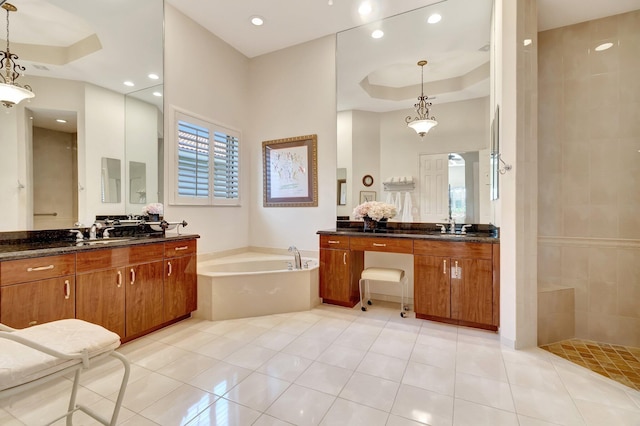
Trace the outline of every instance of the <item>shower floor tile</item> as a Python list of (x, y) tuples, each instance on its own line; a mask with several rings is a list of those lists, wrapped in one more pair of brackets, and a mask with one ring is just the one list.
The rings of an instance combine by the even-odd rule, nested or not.
[(541, 348), (611, 379), (637, 390), (640, 390), (640, 348), (628, 347), (578, 339), (572, 339), (541, 346)]

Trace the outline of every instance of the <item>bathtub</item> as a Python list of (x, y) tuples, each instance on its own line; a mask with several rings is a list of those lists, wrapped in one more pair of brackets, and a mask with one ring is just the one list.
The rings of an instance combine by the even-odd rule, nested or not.
[(198, 262), (198, 308), (192, 315), (197, 318), (209, 320), (219, 320), (241, 318), (308, 310), (320, 303), (319, 292), (318, 259), (302, 258), (302, 264), (308, 267), (299, 270), (291, 269), (294, 259), (292, 255), (279, 255), (259, 253), (243, 253), (230, 256)]

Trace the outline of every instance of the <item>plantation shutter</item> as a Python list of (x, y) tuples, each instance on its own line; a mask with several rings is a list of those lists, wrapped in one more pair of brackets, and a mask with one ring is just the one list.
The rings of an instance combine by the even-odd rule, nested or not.
[(214, 199), (239, 199), (239, 137), (220, 131), (214, 131), (213, 154), (213, 193)]
[(178, 123), (178, 195), (188, 197), (205, 198), (209, 198), (209, 169), (210, 147), (210, 134), (209, 129), (185, 121), (179, 120)]

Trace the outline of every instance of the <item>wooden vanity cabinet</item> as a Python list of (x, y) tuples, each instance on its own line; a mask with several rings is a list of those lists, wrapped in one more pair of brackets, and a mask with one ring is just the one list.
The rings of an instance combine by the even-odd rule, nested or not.
[(493, 244), (485, 243), (426, 241), (414, 241), (414, 296), (415, 310), (417, 318), (443, 320), (454, 323), (497, 330), (495, 310), (499, 308), (494, 303)]
[(0, 322), (8, 326), (16, 328), (22, 328), (51, 321), (75, 317), (75, 254), (66, 254), (65, 255), (49, 256), (9, 261), (0, 263)]
[(359, 301), (359, 277), (364, 265), (364, 252), (355, 252), (349, 250), (349, 237), (333, 235), (320, 235), (320, 267), (319, 271), (320, 293), (323, 302), (348, 307), (354, 307)]
[(197, 309), (197, 271), (196, 240), (189, 240), (185, 241), (165, 242), (164, 253), (164, 321), (169, 321), (184, 316)]

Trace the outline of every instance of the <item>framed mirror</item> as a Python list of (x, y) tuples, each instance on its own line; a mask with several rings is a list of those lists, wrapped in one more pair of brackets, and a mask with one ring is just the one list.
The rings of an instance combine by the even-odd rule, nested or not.
[[(154, 160), (153, 173), (147, 159), (147, 187), (154, 186), (153, 197), (160, 193), (161, 184), (156, 181), (161, 174), (158, 158), (159, 143), (162, 139), (163, 23), (164, 1), (152, 0), (89, 2), (78, 0), (31, 0), (17, 4), (19, 11), (11, 16), (11, 51), (19, 56), (19, 63), (27, 69), (20, 82), (32, 86), (35, 97), (28, 102), (3, 110), (0, 116), (0, 138), (3, 142), (4, 155), (0, 158), (0, 194), (5, 208), (0, 213), (0, 231), (67, 228), (78, 222), (86, 226), (92, 223), (97, 214), (140, 214), (139, 207), (132, 208), (129, 203), (128, 185), (123, 184), (119, 202), (102, 203), (102, 158), (120, 159), (123, 165), (136, 145), (144, 142), (146, 155)], [(73, 185), (65, 186), (64, 197), (69, 199), (69, 212), (53, 205), (38, 205), (36, 210), (34, 170), (37, 166), (33, 159), (34, 135), (51, 131), (59, 132), (74, 140), (75, 163), (71, 166)], [(148, 106), (149, 114), (130, 117), (126, 106), (128, 97)], [(161, 95), (144, 97), (144, 89), (152, 87)], [(145, 139), (154, 141), (147, 144), (132, 128), (144, 129)], [(45, 220), (39, 213), (58, 213), (55, 220)], [(128, 182), (128, 168), (124, 167), (121, 182)], [(58, 183), (58, 176), (52, 175), (45, 179)], [(142, 122), (150, 117), (150, 125)], [(130, 119), (138, 123), (130, 127)], [(123, 85), (128, 80), (133, 86)], [(142, 161), (136, 157), (132, 161)]]
[(146, 164), (142, 162), (129, 161), (129, 203), (134, 204), (147, 204), (146, 175)]
[(101, 160), (101, 199), (102, 203), (120, 203), (121, 199), (121, 178), (122, 174), (121, 169), (121, 160), (112, 158), (107, 158), (103, 157)]
[[(467, 202), (466, 207), (475, 206), (472, 215), (465, 210), (465, 222), (488, 223), (494, 220), (488, 187), (490, 163), (490, 52), (492, 0), (448, 0), (345, 31), (337, 34), (337, 87), (338, 167), (346, 170), (347, 204), (338, 208), (338, 215), (350, 215), (359, 201), (358, 194), (363, 190), (377, 191), (379, 200), (388, 200), (392, 194), (401, 194), (403, 201), (410, 196), (411, 214), (404, 216), (416, 222), (433, 222), (423, 210), (429, 205), (429, 183), (421, 173), (421, 156), (440, 154), (446, 157), (451, 153), (477, 153), (474, 187), (479, 189), (480, 201)], [(433, 99), (430, 115), (434, 115), (439, 124), (422, 138), (406, 124), (405, 117), (416, 116), (415, 105), (421, 93), (421, 68), (416, 64), (423, 59), (429, 63), (424, 67), (424, 94)], [(399, 191), (387, 190), (388, 183), (401, 179), (416, 183)], [(370, 187), (364, 187), (360, 179), (365, 173), (375, 177)], [(373, 29), (384, 29), (384, 36), (378, 40), (371, 37)], [(440, 23), (428, 24), (429, 17), (437, 13), (442, 17)], [(437, 221), (446, 220), (448, 207), (444, 215), (438, 214)], [(447, 207), (449, 191), (444, 191)]]

